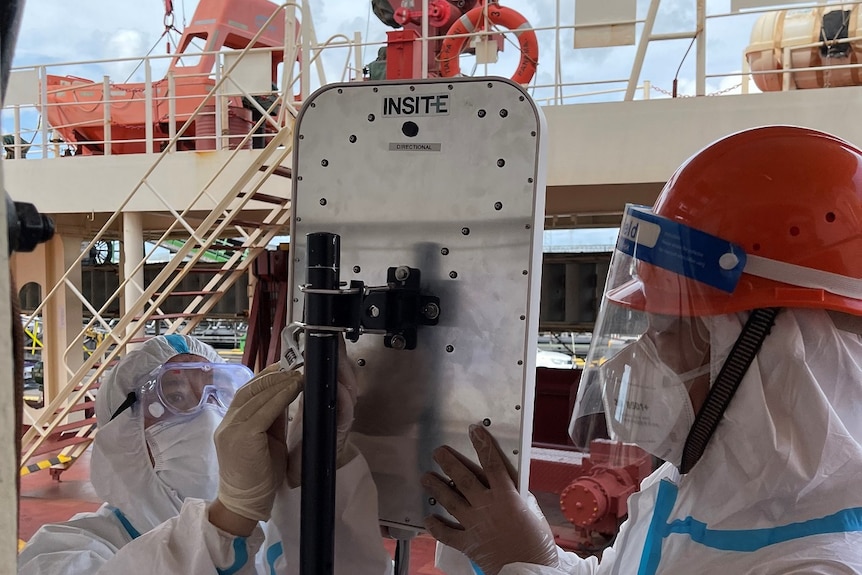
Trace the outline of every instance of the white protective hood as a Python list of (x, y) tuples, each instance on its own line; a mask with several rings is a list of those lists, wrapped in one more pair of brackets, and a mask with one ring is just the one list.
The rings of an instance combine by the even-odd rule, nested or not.
[[(858, 486), (862, 471), (862, 339), (858, 334), (838, 330), (827, 312), (820, 310), (782, 309), (775, 324), (743, 380), (699, 463), (681, 480), (678, 506), (691, 507), (698, 519), (717, 529), (749, 529), (806, 520), (862, 504), (862, 491)], [(721, 366), (740, 331), (747, 313), (709, 318), (714, 365)]]
[(105, 377), (97, 393), (96, 408), (98, 431), (94, 443), (90, 467), (92, 483), (97, 494), (111, 505), (117, 508), (127, 517), (138, 532), (143, 533), (179, 514), (183, 500), (155, 474), (147, 450), (142, 419), (139, 405), (125, 410), (111, 422), (111, 417), (133, 389), (139, 378), (180, 353), (189, 353), (202, 356), (215, 363), (225, 362), (211, 346), (185, 335), (158, 336), (145, 342), (141, 347), (128, 353)]

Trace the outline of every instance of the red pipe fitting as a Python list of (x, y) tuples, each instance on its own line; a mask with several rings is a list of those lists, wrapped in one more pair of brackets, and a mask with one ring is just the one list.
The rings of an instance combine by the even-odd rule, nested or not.
[[(440, 28), (448, 28), (453, 19), (452, 8), (451, 4), (444, 0), (430, 0), (428, 10), (429, 27)], [(404, 7), (400, 7), (395, 11), (394, 18), (400, 25), (405, 26), (410, 24), (421, 25), (422, 21), (422, 10), (411, 10)]]

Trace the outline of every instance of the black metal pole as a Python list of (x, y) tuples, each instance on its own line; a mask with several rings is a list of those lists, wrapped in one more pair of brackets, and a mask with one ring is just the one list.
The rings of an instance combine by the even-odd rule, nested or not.
[(315, 293), (315, 290), (337, 290), (339, 285), (340, 239), (336, 234), (321, 232), (307, 235), (307, 292), (305, 298), (306, 327), (302, 463), (302, 480), (300, 534), (300, 570), (302, 575), (332, 575), (334, 568), (335, 459), (336, 451), (336, 420), (338, 341), (339, 333), (319, 328), (334, 325), (334, 294)]
[(396, 543), (395, 556), (395, 570), (394, 575), (408, 575), (410, 566), (410, 553), (411, 539), (402, 539), (398, 538)]

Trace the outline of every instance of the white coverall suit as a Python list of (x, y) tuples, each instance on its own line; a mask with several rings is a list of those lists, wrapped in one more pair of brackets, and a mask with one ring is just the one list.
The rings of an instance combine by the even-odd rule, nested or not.
[[(19, 575), (150, 574), (229, 575), (298, 573), (300, 488), (289, 489), (286, 483), (276, 497), (271, 520), (247, 538), (234, 536), (216, 528), (208, 521), (207, 500), (189, 498), (184, 501), (156, 475), (147, 452), (142, 416), (138, 410), (126, 409), (111, 422), (111, 416), (132, 389), (136, 378), (181, 352), (200, 355), (215, 363), (223, 361), (212, 348), (189, 337), (176, 335), (147, 341), (145, 353), (113, 370), (99, 390), (96, 405), (99, 431), (95, 439), (91, 464), (91, 480), (98, 494), (107, 502), (96, 512), (79, 514), (64, 523), (46, 525), (39, 529), (19, 555)], [(338, 470), (336, 490), (336, 573), (385, 574), (392, 571), (391, 559), (382, 544), (377, 519), (377, 494), (365, 461), (360, 455)], [(202, 481), (213, 474), (218, 481), (218, 462), (200, 461)]]
[[(828, 313), (822, 310), (783, 309), (747, 373), (699, 462), (684, 477), (668, 462), (643, 481), (640, 491), (628, 499), (629, 518), (624, 522), (612, 548), (605, 549), (600, 563), (595, 557), (585, 560), (558, 549), (561, 569), (518, 563), (504, 566), (499, 575), (529, 574), (614, 575), (690, 574), (715, 575), (862, 574), (862, 336), (837, 329)], [(721, 365), (742, 328), (746, 314), (708, 317), (713, 365)], [(451, 575), (476, 575), (464, 556), (446, 547), (438, 549), (439, 565)]]

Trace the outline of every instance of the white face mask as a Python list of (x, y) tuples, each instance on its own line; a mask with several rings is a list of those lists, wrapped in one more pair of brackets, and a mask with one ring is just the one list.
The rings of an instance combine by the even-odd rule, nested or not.
[(679, 466), (685, 442), (694, 420), (694, 413), (686, 383), (710, 370), (709, 364), (682, 374), (677, 374), (660, 360), (654, 344), (648, 337), (642, 337), (602, 366), (603, 391), (608, 423), (614, 439), (627, 443), (633, 443), (659, 458)]
[(145, 435), (154, 463), (154, 470), (159, 479), (176, 492), (181, 499), (189, 497), (207, 500), (213, 500), (217, 496), (219, 479), (217, 455), (213, 439), (214, 433), (223, 418), (222, 412), (214, 406), (207, 406), (195, 417), (186, 421), (173, 421), (157, 423), (145, 430)]

